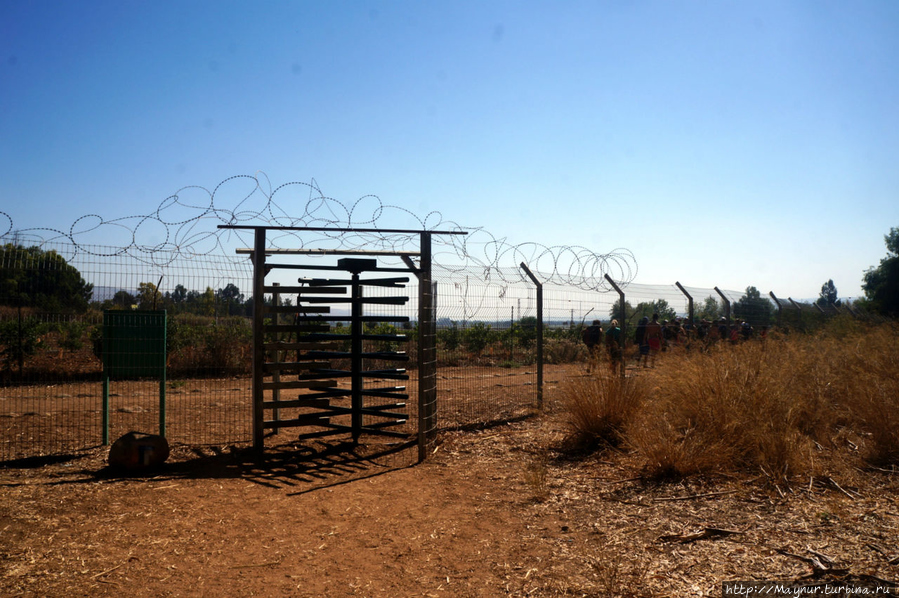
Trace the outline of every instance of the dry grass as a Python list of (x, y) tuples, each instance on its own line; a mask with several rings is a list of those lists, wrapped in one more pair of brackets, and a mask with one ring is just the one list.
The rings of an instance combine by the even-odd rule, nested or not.
[(863, 437), (862, 455), (868, 463), (880, 467), (899, 464), (899, 359), (896, 352), (897, 336), (899, 329), (895, 326), (883, 326), (865, 335), (847, 341), (846, 370), (846, 383), (851, 399), (846, 404), (847, 418)]
[(899, 464), (899, 363), (894, 348), (899, 329), (892, 325), (872, 329), (848, 330), (844, 327), (814, 335), (797, 335), (732, 346), (723, 344), (706, 353), (666, 354), (652, 374), (622, 380), (605, 372), (572, 380), (565, 389), (565, 403), (574, 437), (581, 447), (625, 444), (643, 458), (645, 475), (655, 478), (679, 478), (700, 474), (748, 474), (766, 476), (773, 485), (789, 484), (791, 479), (826, 478), (836, 474), (847, 475), (864, 466), (888, 467)]
[(780, 478), (796, 468), (811, 443), (800, 432), (800, 423), (812, 412), (801, 393), (795, 391), (802, 386), (795, 363), (802, 357), (794, 344), (784, 342), (771, 344), (754, 343), (735, 347), (725, 346), (709, 353), (670, 357), (654, 378), (653, 398), (628, 430), (629, 443), (645, 457), (648, 474), (655, 476), (685, 476), (700, 473), (723, 473), (735, 470), (752, 470)]
[(646, 395), (646, 386), (643, 380), (636, 378), (623, 378), (603, 368), (599, 368), (593, 373), (586, 376), (569, 378), (562, 389), (563, 405), (568, 417), (568, 423), (571, 433), (568, 439), (572, 449), (586, 450), (602, 446), (618, 446), (624, 441), (626, 427), (643, 403)]

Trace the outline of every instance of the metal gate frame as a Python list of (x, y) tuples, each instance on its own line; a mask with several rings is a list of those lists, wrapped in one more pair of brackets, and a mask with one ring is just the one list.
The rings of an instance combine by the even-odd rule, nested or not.
[[(253, 353), (253, 445), (257, 452), (263, 452), (265, 425), (263, 403), (264, 399), (263, 370), (265, 351), (261, 333), (265, 312), (264, 305), (266, 266), (266, 257), (270, 254), (312, 254), (385, 256), (400, 257), (418, 279), (419, 286), (418, 307), (418, 423), (417, 438), (419, 463), (424, 461), (437, 432), (437, 379), (436, 310), (432, 274), (432, 235), (466, 235), (466, 231), (438, 231), (386, 229), (220, 225), (219, 229), (251, 230), (254, 234), (254, 245), (252, 249), (240, 249), (237, 253), (249, 253), (254, 264), (253, 287), (254, 306), (253, 317), (254, 340)], [(419, 235), (419, 252), (347, 250), (266, 249), (266, 232), (271, 231), (301, 231), (339, 233), (368, 233), (386, 235)], [(419, 257), (419, 264), (415, 264), (412, 257)]]

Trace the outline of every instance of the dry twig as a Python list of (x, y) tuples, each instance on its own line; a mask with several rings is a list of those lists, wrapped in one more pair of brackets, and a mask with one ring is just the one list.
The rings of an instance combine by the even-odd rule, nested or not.
[(678, 534), (661, 536), (658, 541), (667, 542), (691, 543), (698, 540), (736, 534), (743, 534), (743, 531), (706, 527), (701, 530), (702, 531), (686, 534)]
[(678, 501), (696, 499), (718, 496), (732, 494), (738, 492), (738, 490), (731, 490), (727, 491), (712, 492), (687, 496), (675, 497), (671, 497), (653, 498), (653, 502), (659, 502)]

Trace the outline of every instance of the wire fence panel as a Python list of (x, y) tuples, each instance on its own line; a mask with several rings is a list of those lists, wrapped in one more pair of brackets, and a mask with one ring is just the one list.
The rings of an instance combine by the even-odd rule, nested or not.
[[(168, 313), (167, 347), (167, 435), (172, 441), (199, 444), (220, 444), (247, 440), (251, 398), (244, 381), (250, 368), (246, 343), (251, 331), (245, 313), (247, 307), (239, 288), (249, 288), (250, 264), (246, 257), (194, 256), (158, 251), (147, 258), (123, 253), (117, 248), (42, 242), (31, 246), (29, 241), (17, 237), (0, 239), (0, 353), (0, 461), (78, 450), (99, 445), (103, 439), (103, 309), (139, 314), (156, 308)], [(155, 431), (160, 424), (159, 383), (130, 376), (112, 382), (108, 395), (109, 432), (113, 438), (130, 430)]]
[[(170, 443), (224, 446), (252, 441), (252, 289), (252, 264), (248, 256), (157, 249), (150, 252), (37, 240), (13, 235), (0, 238), (0, 461), (67, 453), (101, 445), (106, 414), (110, 439), (131, 431), (157, 431), (163, 424)], [(437, 356), (437, 430), (484, 425), (528, 416), (537, 410), (537, 288), (521, 271), (449, 267), (433, 265)], [(543, 285), (544, 364), (586, 363), (589, 355), (580, 334), (595, 319), (605, 326), (616, 318), (630, 340), (640, 319), (658, 312), (661, 319), (690, 320), (694, 326), (724, 318), (731, 324), (744, 321), (757, 329), (770, 325), (803, 328), (842, 312), (834, 306), (824, 309), (759, 293), (753, 286), (743, 292), (685, 286), (624, 284), (625, 305), (609, 287), (555, 282)], [(112, 379), (104, 392), (103, 312), (142, 313), (155, 310), (166, 312), (166, 364), (163, 414), (159, 381), (132, 374)], [(409, 323), (377, 324), (408, 335), (404, 350), (409, 355), (405, 431), (415, 434), (418, 418), (418, 280), (410, 275), (407, 305), (379, 305), (377, 315), (409, 317)], [(281, 305), (297, 305), (297, 295), (280, 295)], [(296, 272), (283, 279), (285, 286), (296, 285)], [(377, 351), (380, 346), (371, 343), (364, 350)]]
[(442, 270), (434, 272), (437, 283), (437, 317), (439, 424), (441, 429), (486, 424), (518, 418), (534, 412), (537, 404), (536, 333), (536, 290), (533, 285), (486, 281), (474, 274)]

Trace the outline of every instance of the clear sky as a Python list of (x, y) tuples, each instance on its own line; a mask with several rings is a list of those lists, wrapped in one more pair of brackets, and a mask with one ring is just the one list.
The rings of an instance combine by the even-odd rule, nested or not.
[(751, 284), (781, 297), (816, 298), (824, 282), (833, 279), (842, 297), (859, 296), (863, 272), (887, 254), (882, 237), (899, 221), (899, 3), (893, 0), (699, 1), (405, 1), (3, 0), (0, 4), (0, 210), (11, 215), (16, 229), (45, 226), (65, 230), (84, 213), (114, 218), (152, 212), (164, 199), (186, 185), (212, 188), (228, 176), (264, 172), (273, 184), (315, 180), (324, 194), (349, 204), (368, 193), (421, 215), (438, 209), (446, 220), (486, 229), (510, 242), (584, 246), (601, 254), (623, 246), (636, 256), (639, 283), (742, 289)]

